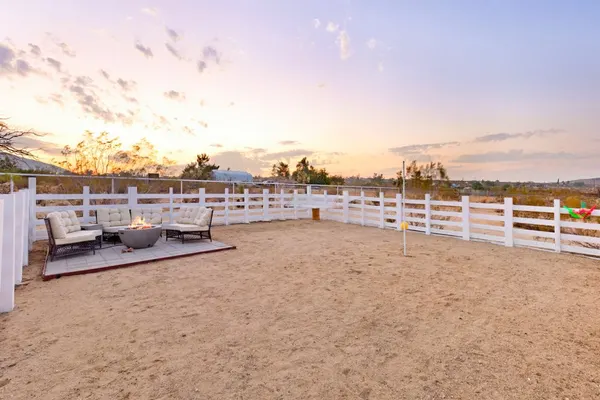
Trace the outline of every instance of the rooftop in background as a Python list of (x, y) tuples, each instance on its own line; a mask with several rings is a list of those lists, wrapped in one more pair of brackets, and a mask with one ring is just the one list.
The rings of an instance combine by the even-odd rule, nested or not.
[(242, 171), (218, 170), (211, 171), (212, 179), (216, 181), (220, 181), (227, 182), (229, 181), (234, 182), (253, 182), (253, 177), (250, 173)]

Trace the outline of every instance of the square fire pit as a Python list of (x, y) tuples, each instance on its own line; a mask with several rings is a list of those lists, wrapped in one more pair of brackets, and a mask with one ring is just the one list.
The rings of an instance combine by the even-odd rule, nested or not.
[(158, 240), (161, 234), (162, 228), (160, 225), (152, 225), (150, 226), (125, 228), (119, 231), (119, 237), (122, 243), (129, 248), (138, 249), (152, 247)]

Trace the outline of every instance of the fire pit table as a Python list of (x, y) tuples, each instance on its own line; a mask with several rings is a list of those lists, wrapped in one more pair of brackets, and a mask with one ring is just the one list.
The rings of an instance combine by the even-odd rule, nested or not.
[(152, 247), (158, 240), (161, 234), (162, 228), (160, 225), (149, 225), (151, 226), (135, 227), (131, 227), (120, 229), (118, 233), (121, 241), (124, 245), (130, 248), (137, 249)]

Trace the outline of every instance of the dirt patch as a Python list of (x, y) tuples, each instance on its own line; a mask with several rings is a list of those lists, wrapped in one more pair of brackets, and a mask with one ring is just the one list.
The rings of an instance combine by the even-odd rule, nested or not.
[(38, 278), (43, 251), (40, 245), (25, 276), (28, 284), (17, 289), (17, 310), (0, 318), (0, 398), (29, 399), (384, 399), (579, 399), (600, 397), (600, 372), (597, 355), (600, 350), (600, 276), (599, 261), (579, 257), (408, 233), (410, 259), (401, 257), (401, 236), (398, 232), (327, 222), (302, 221), (263, 223), (214, 228), (214, 239), (238, 246), (238, 251), (205, 255), (44, 282)]

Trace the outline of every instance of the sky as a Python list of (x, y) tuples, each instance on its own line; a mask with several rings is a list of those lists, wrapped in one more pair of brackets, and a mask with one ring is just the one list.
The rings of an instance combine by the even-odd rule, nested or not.
[(293, 167), (304, 155), (314, 165), (345, 176), (394, 175), (404, 161), (442, 161), (452, 179), (521, 180), (550, 181), (600, 176), (600, 1), (427, 0), (402, 1), (312, 0), (204, 0), (156, 1), (0, 0), (0, 114), (14, 126), (45, 134), (22, 143), (38, 150), (41, 159), (59, 158), (64, 145), (76, 146), (85, 131), (106, 131), (127, 146), (145, 137), (164, 155), (183, 165), (193, 160), (196, 154), (207, 153), (223, 168), (267, 175), (273, 162), (285, 161)]

